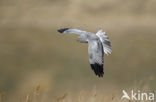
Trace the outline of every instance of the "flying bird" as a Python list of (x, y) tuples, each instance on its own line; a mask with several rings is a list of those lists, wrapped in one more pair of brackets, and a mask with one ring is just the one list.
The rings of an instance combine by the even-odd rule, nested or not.
[(90, 65), (92, 69), (95, 73), (97, 76), (102, 77), (103, 77), (104, 72), (103, 69), (104, 60), (103, 56), (104, 58), (104, 52), (106, 55), (111, 54), (112, 50), (111, 49), (111, 44), (108, 37), (106, 33), (101, 29), (95, 34), (90, 32), (85, 31), (73, 28), (62, 28), (64, 29), (60, 29), (57, 31), (63, 34), (75, 34), (79, 35), (78, 40), (78, 42), (83, 43), (88, 43), (88, 47), (89, 59)]

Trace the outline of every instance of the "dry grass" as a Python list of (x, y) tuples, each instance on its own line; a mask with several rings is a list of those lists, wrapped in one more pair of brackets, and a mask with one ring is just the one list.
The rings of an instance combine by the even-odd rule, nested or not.
[[(80, 91), (74, 92), (63, 92), (59, 95), (55, 97), (50, 97), (52, 96), (46, 93), (48, 92), (44, 92), (41, 85), (38, 84), (38, 85), (33, 86), (31, 90), (30, 88), (29, 90), (30, 91), (22, 95), (19, 94), (18, 99), (17, 97), (15, 98), (17, 99), (8, 101), (9, 102), (155, 102), (153, 101), (147, 101), (149, 100), (141, 101), (131, 100), (123, 99), (121, 100), (122, 93), (122, 89), (118, 88), (115, 89), (117, 90), (111, 90), (102, 88), (98, 89), (95, 87), (91, 89), (93, 90), (84, 90), (84, 89)], [(142, 92), (154, 92), (154, 90), (151, 90), (148, 84), (141, 85), (142, 83), (143, 82), (138, 82), (138, 85), (140, 84), (141, 86), (136, 86), (129, 88), (125, 89), (128, 91), (133, 90), (137, 92), (138, 90), (142, 90)], [(0, 102), (5, 102), (3, 101), (2, 100), (3, 96), (1, 94), (1, 100)]]

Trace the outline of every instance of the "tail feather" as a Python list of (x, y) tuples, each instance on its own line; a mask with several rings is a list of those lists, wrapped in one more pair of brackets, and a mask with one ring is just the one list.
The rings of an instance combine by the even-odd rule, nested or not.
[(103, 45), (103, 47), (104, 53), (108, 55), (109, 53), (110, 55), (112, 51), (111, 48), (111, 44), (108, 37), (106, 33), (101, 29), (102, 30), (99, 30), (96, 34), (100, 39)]

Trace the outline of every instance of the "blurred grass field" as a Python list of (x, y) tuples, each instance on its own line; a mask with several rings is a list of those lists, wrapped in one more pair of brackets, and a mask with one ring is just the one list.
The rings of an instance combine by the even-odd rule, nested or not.
[[(121, 0), (113, 1), (115, 0), (85, 0), (87, 1), (79, 0), (0, 0), (0, 76), (0, 102), (15, 102), (20, 101), (33, 102), (31, 101), (41, 102), (45, 101), (49, 102), (53, 100), (60, 101), (69, 102), (73, 100), (81, 101), (78, 96), (82, 93), (86, 95), (84, 101), (90, 99), (89, 97), (94, 96), (94, 90), (98, 95), (96, 100), (90, 100), (88, 101), (100, 101), (104, 102), (113, 101), (119, 101), (121, 89), (125, 89), (142, 88), (143, 86), (147, 86), (149, 90), (155, 90), (156, 82), (155, 76), (156, 68), (155, 60), (156, 62), (156, 39), (155, 41), (156, 33), (156, 13), (155, 0), (133, 0), (129, 1)], [(67, 27), (77, 28), (96, 33), (101, 27), (107, 33), (111, 41), (113, 53), (109, 56), (105, 56), (104, 61), (105, 62), (104, 67), (105, 74), (103, 78), (96, 77), (90, 67), (88, 59), (88, 45), (76, 42), (78, 36), (72, 35), (63, 35), (58, 33), (56, 29)], [(115, 91), (115, 96), (118, 99), (111, 100), (114, 94)], [(35, 95), (39, 92), (39, 95)]]

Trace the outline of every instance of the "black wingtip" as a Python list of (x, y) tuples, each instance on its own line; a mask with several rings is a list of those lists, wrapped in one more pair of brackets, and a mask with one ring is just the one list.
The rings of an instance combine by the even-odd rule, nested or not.
[(57, 31), (61, 33), (62, 33), (70, 28), (63, 28), (58, 30)]
[(103, 63), (102, 65), (95, 63), (96, 64), (91, 64), (91, 67), (92, 69), (95, 73), (97, 75), (100, 77), (103, 77), (104, 74), (103, 69)]

